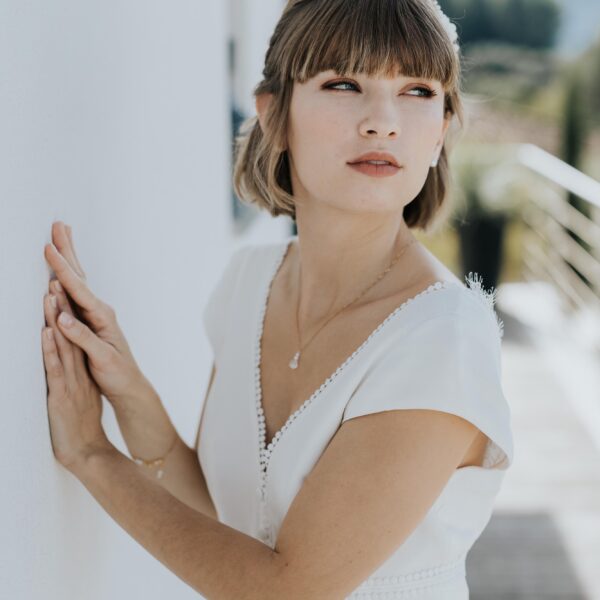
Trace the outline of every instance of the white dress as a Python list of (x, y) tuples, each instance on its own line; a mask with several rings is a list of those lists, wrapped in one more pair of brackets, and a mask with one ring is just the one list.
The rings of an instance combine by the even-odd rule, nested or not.
[(454, 413), (475, 424), (489, 438), (484, 465), (458, 468), (421, 522), (389, 558), (347, 597), (353, 599), (386, 598), (432, 600), (468, 600), (469, 592), (465, 575), (465, 555), (487, 525), (504, 476), (514, 457), (510, 410), (501, 387), (501, 340), (504, 328), (494, 309), (495, 293), (484, 291), (478, 278), (466, 277), (468, 285), (456, 282), (437, 282), (393, 310), (355, 351), (337, 368), (288, 420), (266, 449), (259, 369), (261, 339), (268, 294), (293, 235), (281, 242), (247, 245), (234, 251), (202, 314), (218, 369), (201, 417), (198, 456), (220, 521), (274, 548), (278, 530), (295, 495), (342, 422), (355, 416), (392, 409), (425, 408)]

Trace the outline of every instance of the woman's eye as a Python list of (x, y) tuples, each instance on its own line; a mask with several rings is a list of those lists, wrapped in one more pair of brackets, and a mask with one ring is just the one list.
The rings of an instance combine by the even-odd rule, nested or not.
[(408, 91), (419, 91), (424, 93), (419, 97), (429, 98), (434, 96), (438, 94), (434, 91), (426, 87), (420, 86), (418, 87), (412, 88), (412, 89)]
[[(438, 94), (434, 91), (424, 86), (419, 86), (411, 89), (409, 92), (413, 92), (415, 91), (419, 92), (418, 97), (426, 98), (430, 98)], [(348, 88), (344, 89), (337, 86), (350, 86), (357, 91), (358, 87), (355, 84), (349, 81), (340, 81), (325, 86), (326, 89), (333, 89), (341, 91), (347, 91)]]
[(337, 86), (344, 85), (348, 85), (354, 87), (352, 88), (358, 89), (357, 87), (354, 83), (347, 81), (342, 81), (331, 84), (325, 86), (326, 89), (337, 89)]

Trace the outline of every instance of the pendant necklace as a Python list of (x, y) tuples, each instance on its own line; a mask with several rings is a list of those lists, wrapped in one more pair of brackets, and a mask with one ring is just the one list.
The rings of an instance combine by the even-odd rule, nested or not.
[[(345, 305), (331, 317), (325, 321), (325, 322), (309, 340), (309, 341), (302, 345), (300, 339), (299, 322), (298, 311), (299, 313), (300, 285), (299, 287), (298, 300), (296, 308), (296, 325), (297, 337), (300, 344), (300, 347), (288, 364), (291, 369), (297, 369), (302, 351), (328, 322), (338, 315), (349, 306), (354, 303), (370, 290), (379, 280), (389, 272), (409, 246), (418, 241), (416, 238), (414, 238), (404, 246), (393, 259), (390, 264), (375, 280), (372, 284), (371, 284), (353, 300)], [(301, 280), (301, 264), (299, 267), (299, 280)]]

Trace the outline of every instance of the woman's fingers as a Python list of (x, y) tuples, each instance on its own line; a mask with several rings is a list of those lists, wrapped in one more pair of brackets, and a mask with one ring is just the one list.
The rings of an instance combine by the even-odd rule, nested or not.
[(112, 314), (108, 307), (91, 292), (84, 280), (80, 278), (62, 254), (51, 244), (46, 244), (44, 250), (46, 258), (52, 268), (65, 291), (68, 295), (84, 313), (85, 320), (91, 323), (97, 330), (112, 326)]
[(83, 274), (83, 278), (85, 278), (85, 273), (82, 268), (75, 251), (75, 247), (73, 242), (72, 231), (70, 226), (67, 225), (65, 226), (73, 258), (78, 268), (79, 273)]
[[(85, 280), (85, 275), (75, 254), (70, 235), (69, 227), (65, 225), (62, 221), (55, 221), (52, 226), (52, 238), (55, 245), (64, 258), (68, 261), (70, 265), (79, 277)], [(67, 302), (71, 308), (71, 312), (79, 318), (81, 318), (80, 313), (77, 307), (72, 305), (70, 300), (67, 296)], [(64, 310), (63, 306), (58, 308)]]
[[(71, 315), (77, 317), (72, 308), (68, 299), (58, 281), (59, 280), (52, 280), (50, 285), (51, 291), (57, 302), (57, 310), (55, 313), (55, 317), (61, 312), (66, 312)], [(85, 367), (85, 358), (82, 351), (78, 346), (74, 346), (65, 340), (65, 344), (68, 343), (72, 350), (75, 366), (80, 369)], [(64, 336), (59, 332), (57, 335), (64, 339)]]
[(60, 361), (66, 373), (74, 373), (74, 367), (75, 363), (71, 344), (65, 339), (59, 330), (56, 320), (58, 315), (56, 297), (52, 294), (46, 294), (44, 297), (44, 310), (47, 325), (53, 329), (54, 333), (54, 344), (60, 357)]
[(85, 279), (85, 274), (80, 264), (75, 255), (71, 239), (69, 237), (65, 224), (61, 221), (53, 222), (52, 229), (52, 239), (54, 244), (63, 257), (64, 257), (76, 273), (81, 279)]
[(112, 357), (112, 353), (116, 352), (113, 348), (99, 338), (89, 327), (72, 315), (65, 312), (61, 312), (57, 321), (60, 331), (67, 339), (80, 348), (87, 354), (91, 362), (95, 364), (96, 368), (101, 368), (109, 364)]
[(43, 355), (47, 376), (49, 392), (49, 396), (55, 396), (61, 397), (66, 395), (67, 390), (63, 367), (55, 341), (54, 333), (56, 332), (52, 328), (46, 327), (43, 332)]
[(74, 259), (70, 243), (64, 223), (61, 221), (55, 221), (51, 227), (51, 240), (60, 253), (67, 261), (79, 277), (83, 277)]

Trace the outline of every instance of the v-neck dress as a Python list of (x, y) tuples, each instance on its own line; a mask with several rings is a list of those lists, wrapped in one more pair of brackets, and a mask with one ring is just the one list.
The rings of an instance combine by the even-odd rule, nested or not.
[(468, 600), (469, 594), (465, 569), (466, 554), (489, 522), (494, 502), (507, 469), (514, 459), (510, 409), (503, 392), (501, 381), (501, 341), (504, 328), (494, 309), (496, 291), (485, 291), (477, 274), (466, 277), (466, 283), (437, 281), (393, 310), (288, 419), (266, 448), (264, 417), (261, 402), (260, 352), (264, 318), (271, 284), (295, 235), (280, 242), (246, 245), (233, 252), (203, 311), (204, 326), (212, 348), (217, 371), (203, 410), (197, 450), (203, 472), (220, 521), (274, 548), (282, 521), (300, 487), (343, 422), (361, 415), (395, 409), (434, 409), (458, 415), (476, 425), (488, 438), (484, 466), (468, 466), (456, 470), (424, 518), (396, 551), (350, 594), (349, 599), (386, 598), (432, 600)]

